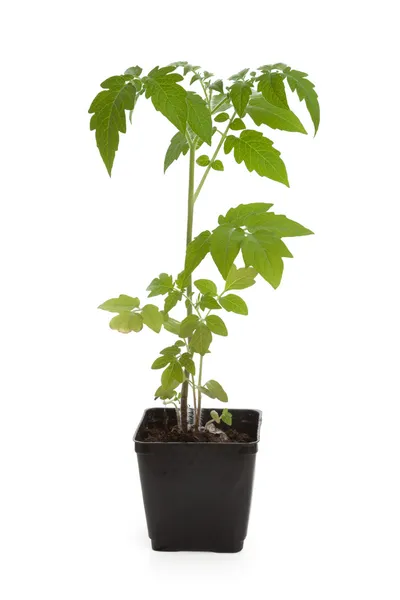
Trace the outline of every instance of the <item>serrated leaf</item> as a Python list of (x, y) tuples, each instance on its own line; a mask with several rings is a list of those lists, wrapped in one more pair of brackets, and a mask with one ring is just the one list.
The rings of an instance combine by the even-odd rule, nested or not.
[(210, 397), (215, 399), (215, 398), (223, 402), (227, 402), (228, 401), (228, 397), (225, 391), (221, 385), (217, 381), (213, 380), (208, 380), (203, 387), (209, 392)]
[(101, 156), (110, 176), (112, 169), (116, 151), (118, 150), (119, 142), (119, 132), (126, 133), (126, 118), (125, 111), (133, 110), (135, 104), (136, 92), (136, 88), (130, 83), (131, 75), (112, 77), (104, 81), (100, 86), (106, 88), (98, 94), (93, 101), (89, 109), (89, 113), (94, 113), (90, 126), (92, 130), (96, 129), (96, 142)]
[(230, 270), (226, 279), (225, 291), (234, 289), (238, 290), (243, 289), (250, 287), (255, 284), (255, 277), (257, 276), (257, 272), (253, 267), (238, 268), (233, 264)]
[(229, 119), (229, 115), (225, 112), (222, 112), (218, 114), (216, 115), (218, 116), (214, 117), (215, 122), (221, 123), (226, 121)]
[(268, 203), (257, 202), (255, 203), (241, 204), (236, 207), (230, 209), (227, 213), (224, 218), (225, 222), (230, 222), (233, 226), (237, 226), (239, 227), (245, 225), (245, 219), (253, 215), (257, 215), (262, 214), (268, 211), (273, 205)]
[(215, 315), (210, 315), (206, 317), (206, 323), (209, 328), (211, 332), (221, 336), (226, 336), (228, 335), (228, 331), (224, 322), (219, 316)]
[(119, 314), (112, 318), (109, 324), (110, 328), (117, 331), (122, 332), (120, 333), (139, 332), (143, 327), (143, 321), (142, 316), (138, 313), (123, 312)]
[(207, 279), (201, 279), (194, 281), (194, 284), (199, 291), (203, 294), (210, 294), (213, 296), (217, 295), (217, 288), (216, 284), (212, 281)]
[(186, 338), (191, 336), (194, 330), (197, 326), (199, 321), (199, 317), (197, 315), (191, 314), (193, 315), (189, 315), (182, 320), (180, 328), (180, 337)]
[(180, 131), (174, 135), (170, 142), (170, 144), (166, 153), (164, 163), (164, 173), (173, 162), (178, 159), (181, 154), (186, 155), (189, 150), (189, 146), (186, 137)]
[(296, 91), (300, 101), (305, 100), (306, 105), (314, 125), (316, 135), (319, 127), (320, 119), (320, 110), (318, 98), (314, 84), (306, 78), (308, 74), (295, 70), (293, 70), (288, 67), (285, 71), (288, 83), (292, 91)]
[(250, 84), (240, 81), (235, 82), (230, 90), (230, 97), (233, 105), (239, 117), (243, 117), (245, 115), (247, 106), (252, 92)]
[(233, 312), (237, 314), (248, 315), (248, 309), (246, 304), (244, 300), (238, 296), (234, 294), (228, 294), (228, 295), (220, 297), (219, 301), (222, 307), (229, 312)]
[(211, 146), (212, 128), (212, 124), (211, 115), (206, 103), (199, 95), (193, 92), (187, 92), (187, 122), (194, 133), (203, 141)]
[(154, 370), (163, 368), (168, 365), (171, 361), (173, 357), (166, 355), (165, 355), (158, 357), (153, 363), (150, 369), (154, 369)]
[(140, 303), (139, 298), (131, 297), (127, 295), (122, 294), (117, 298), (112, 298), (108, 300), (101, 304), (98, 308), (106, 311), (111, 312), (119, 313), (132, 310), (139, 307)]
[(220, 423), (220, 418), (217, 412), (218, 411), (212, 410), (211, 409), (210, 414), (211, 418), (218, 424)]
[(239, 138), (235, 138), (234, 147), (234, 155), (235, 159), (238, 164), (244, 162), (249, 172), (256, 171), (260, 176), (264, 176), (289, 186), (287, 175), (286, 168), (280, 156), (280, 152), (273, 147), (272, 141), (264, 137), (261, 132), (250, 130), (243, 130)]
[(246, 266), (253, 266), (262, 277), (275, 289), (280, 285), (283, 272), (283, 259), (274, 250), (270, 245), (264, 243), (262, 238), (257, 232), (247, 235), (245, 240), (242, 245), (242, 255)]
[(194, 376), (196, 372), (195, 364), (193, 360), (191, 355), (189, 353), (185, 353), (180, 357), (179, 361), (182, 366), (189, 373)]
[(202, 155), (197, 158), (196, 162), (199, 166), (204, 167), (208, 166), (210, 163), (210, 158), (206, 155)]
[(236, 74), (231, 76), (229, 79), (230, 80), (234, 80), (241, 79), (245, 77), (249, 70), (249, 68), (247, 68), (240, 71)]
[(212, 169), (213, 169), (217, 171), (224, 171), (224, 167), (222, 161), (220, 160), (214, 160), (211, 165)]
[(285, 109), (289, 109), (286, 94), (283, 75), (275, 72), (267, 72), (261, 76), (258, 81), (258, 91), (261, 92), (266, 101), (274, 105)]
[(210, 89), (214, 90), (222, 94), (224, 93), (223, 85), (223, 81), (221, 79), (217, 79), (219, 80), (215, 80), (210, 86)]
[(232, 415), (229, 411), (229, 410), (225, 408), (222, 412), (220, 417), (223, 422), (229, 426), (233, 425), (232, 424)]
[(265, 124), (271, 128), (292, 132), (307, 133), (299, 119), (291, 110), (279, 107), (270, 103), (260, 94), (254, 94), (249, 101), (246, 112), (258, 126)]
[(143, 306), (142, 315), (144, 324), (155, 332), (159, 333), (164, 322), (164, 316), (159, 310), (157, 306), (150, 304)]
[(221, 307), (217, 301), (211, 294), (208, 293), (201, 296), (199, 303), (201, 310), (209, 309), (210, 310), (214, 310), (221, 309)]
[(201, 355), (205, 355), (207, 352), (212, 341), (212, 334), (209, 328), (204, 323), (200, 323), (194, 332), (190, 342), (190, 348)]
[(214, 230), (211, 237), (211, 242), (210, 246), (211, 250), (211, 254), (214, 261), (223, 278), (225, 279), (233, 263), (239, 252), (241, 243), (243, 239), (243, 231), (228, 224), (226, 225), (221, 225)]
[(182, 299), (182, 294), (176, 290), (169, 292), (164, 301), (164, 312), (167, 313), (173, 308), (175, 307), (178, 302)]
[(237, 118), (233, 120), (230, 126), (230, 129), (235, 130), (241, 130), (246, 129), (246, 126), (242, 119), (238, 118)]
[(185, 265), (185, 275), (186, 277), (192, 273), (202, 261), (208, 253), (210, 249), (210, 241), (211, 235), (210, 231), (204, 231), (194, 238), (192, 242), (188, 245), (186, 250)]
[(183, 380), (183, 373), (182, 368), (177, 361), (173, 361), (175, 362), (170, 363), (168, 367), (163, 371), (161, 379), (162, 387), (168, 390), (176, 388)]
[(171, 66), (162, 68), (156, 67), (143, 79), (146, 90), (146, 98), (151, 97), (154, 107), (164, 115), (181, 132), (185, 134), (187, 118), (187, 107), (186, 98), (187, 94), (184, 88), (180, 86), (177, 82), (183, 80), (182, 76), (176, 73), (172, 73), (176, 67)]
[(152, 280), (146, 291), (149, 291), (148, 297), (153, 297), (159, 295), (163, 295), (167, 293), (173, 289), (173, 283), (172, 276), (168, 275), (162, 272), (159, 277)]
[(284, 215), (278, 215), (272, 212), (266, 212), (268, 213), (257, 215), (252, 215), (245, 218), (244, 223), (248, 229), (253, 230), (263, 229), (270, 232), (273, 235), (279, 237), (295, 237), (314, 234), (313, 232), (295, 221), (289, 219)]

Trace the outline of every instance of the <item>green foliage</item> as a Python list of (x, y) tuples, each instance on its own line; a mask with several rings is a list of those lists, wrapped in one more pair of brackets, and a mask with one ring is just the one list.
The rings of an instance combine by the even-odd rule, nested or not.
[(233, 264), (226, 278), (225, 291), (232, 290), (232, 289), (237, 290), (244, 289), (250, 287), (255, 284), (255, 278), (257, 275), (257, 270), (251, 267), (243, 268), (238, 268)]
[(248, 309), (246, 304), (244, 300), (238, 296), (234, 294), (229, 294), (220, 298), (220, 303), (223, 308), (228, 312), (232, 312), (243, 315), (248, 315)]
[(182, 155), (186, 155), (189, 150), (189, 146), (185, 135), (180, 132), (176, 133), (171, 140), (170, 145), (167, 151), (164, 162), (164, 174), (169, 166)]
[(206, 155), (202, 155), (197, 158), (196, 162), (199, 166), (204, 167), (208, 166), (210, 163), (210, 158)]
[(243, 237), (243, 233), (241, 230), (229, 225), (221, 225), (212, 232), (210, 246), (212, 257), (222, 276), (225, 279), (234, 261), (240, 250), (240, 245)]
[(257, 126), (264, 124), (273, 129), (278, 129), (291, 132), (307, 133), (297, 116), (290, 110), (275, 105), (267, 101), (263, 95), (259, 94), (252, 95), (252, 97), (247, 107), (247, 113), (252, 119)]
[(199, 322), (199, 318), (197, 315), (191, 314), (182, 320), (180, 327), (180, 337), (184, 338), (189, 337), (190, 337), (197, 326)]
[(211, 145), (212, 127), (211, 115), (206, 103), (199, 95), (193, 92), (187, 92), (187, 122), (193, 132), (204, 142)]
[(266, 101), (269, 103), (284, 109), (289, 109), (284, 83), (284, 76), (280, 73), (268, 71), (258, 78), (258, 91), (261, 92)]
[(146, 94), (146, 98), (151, 98), (153, 104), (156, 110), (161, 112), (180, 132), (185, 133), (188, 113), (187, 102), (187, 91), (176, 82), (182, 81), (183, 77), (176, 73), (172, 73), (176, 68), (172, 66), (160, 68), (156, 67), (142, 80), (145, 86)]
[(207, 279), (200, 279), (195, 281), (194, 280), (194, 284), (199, 291), (203, 294), (211, 294), (212, 296), (216, 296), (217, 294), (217, 288), (216, 284), (212, 281)]
[(288, 66), (285, 70), (286, 77), (291, 90), (296, 91), (300, 101), (304, 100), (313, 122), (316, 134), (318, 130), (320, 121), (320, 110), (318, 98), (314, 84), (306, 78), (307, 74), (296, 70), (292, 70)]
[(122, 312), (111, 319), (109, 325), (111, 329), (122, 333), (139, 332), (143, 327), (143, 320), (142, 316), (138, 313)]
[(142, 313), (143, 322), (145, 325), (157, 333), (159, 333), (163, 324), (164, 320), (163, 314), (159, 310), (157, 306), (150, 304), (143, 306)]
[(194, 376), (196, 373), (196, 368), (191, 354), (189, 353), (185, 353), (180, 357), (179, 361), (183, 368), (190, 374)]
[(186, 276), (190, 275), (201, 262), (208, 253), (210, 249), (210, 242), (211, 234), (208, 230), (201, 233), (187, 246), (185, 262), (185, 274)]
[(211, 332), (218, 335), (223, 336), (227, 336), (228, 332), (225, 324), (223, 320), (217, 315), (210, 315), (206, 317), (206, 323)]
[(228, 402), (228, 397), (225, 391), (221, 385), (217, 381), (213, 380), (208, 380), (205, 384), (201, 389), (204, 394), (213, 399), (217, 399), (223, 402)]
[(190, 341), (190, 348), (195, 352), (203, 356), (207, 353), (212, 341), (212, 334), (208, 326), (204, 323), (200, 322), (196, 328)]
[(149, 286), (148, 285), (147, 291), (149, 291), (148, 297), (152, 297), (166, 294), (173, 289), (172, 276), (168, 275), (164, 273), (161, 273), (158, 278), (153, 279)]
[(117, 298), (113, 298), (108, 300), (99, 306), (98, 308), (109, 312), (114, 312), (119, 313), (132, 310), (139, 307), (140, 303), (140, 300), (127, 295), (122, 294)]
[(239, 117), (244, 117), (246, 110), (252, 91), (251, 87), (248, 83), (241, 81), (236, 81), (231, 88), (229, 94), (233, 105)]
[(246, 126), (243, 120), (239, 118), (235, 118), (230, 125), (230, 129), (235, 130), (235, 131), (242, 130), (246, 128)]
[(218, 160), (214, 160), (211, 165), (212, 169), (213, 169), (217, 171), (224, 171), (224, 167), (222, 161)]
[(220, 417), (223, 422), (229, 426), (233, 425), (232, 424), (232, 415), (226, 407), (222, 412)]
[(216, 123), (222, 123), (230, 119), (228, 113), (224, 112), (220, 112), (222, 113), (217, 114), (214, 119)]

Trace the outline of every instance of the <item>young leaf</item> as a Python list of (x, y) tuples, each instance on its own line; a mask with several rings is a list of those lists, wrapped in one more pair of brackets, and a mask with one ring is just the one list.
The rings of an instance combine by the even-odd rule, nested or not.
[(233, 425), (232, 424), (232, 415), (229, 411), (229, 410), (225, 408), (222, 412), (220, 417), (223, 422), (229, 426)]
[(291, 110), (280, 107), (270, 103), (260, 94), (254, 94), (251, 98), (247, 107), (247, 114), (250, 116), (257, 126), (265, 124), (273, 129), (278, 129), (291, 132), (307, 133), (299, 119)]
[(194, 284), (199, 291), (203, 294), (210, 294), (213, 296), (217, 295), (217, 288), (216, 284), (212, 281), (207, 279), (199, 279), (194, 282)]
[(253, 266), (262, 277), (275, 289), (280, 285), (283, 272), (283, 262), (281, 257), (274, 251), (272, 247), (267, 244), (263, 243), (263, 239), (258, 235), (258, 231), (252, 234), (248, 234), (242, 246), (242, 252), (244, 261), (247, 266)]
[(164, 301), (164, 312), (167, 313), (173, 308), (175, 307), (178, 302), (182, 299), (182, 294), (176, 290), (169, 292)]
[(229, 154), (234, 147), (237, 139), (237, 137), (233, 135), (229, 135), (226, 139), (224, 143), (224, 152), (225, 154)]
[(199, 166), (204, 167), (208, 166), (210, 163), (210, 158), (206, 155), (202, 155), (197, 158), (196, 162)]
[(170, 363), (168, 367), (163, 371), (161, 379), (162, 387), (168, 390), (176, 388), (183, 380), (183, 373), (182, 368), (177, 361), (173, 361), (175, 362)]
[(255, 277), (257, 276), (257, 272), (253, 267), (241, 268), (237, 269), (237, 267), (233, 264), (230, 270), (226, 279), (225, 291), (234, 289), (238, 290), (243, 289), (250, 287), (255, 284)]
[(245, 77), (249, 70), (249, 68), (247, 68), (240, 71), (236, 74), (230, 77), (229, 80), (237, 80), (242, 79)]
[(206, 323), (212, 333), (223, 336), (227, 336), (228, 332), (226, 326), (224, 322), (219, 316), (215, 315), (210, 315), (206, 317)]
[(289, 186), (286, 169), (284, 164), (280, 157), (280, 152), (273, 147), (272, 141), (264, 137), (261, 132), (250, 130), (243, 130), (240, 137), (235, 139), (234, 148), (234, 158), (239, 165), (243, 160), (247, 168), (251, 172), (255, 170), (260, 176), (264, 176)]
[(223, 82), (221, 79), (217, 79), (219, 80), (215, 80), (210, 86), (210, 89), (214, 90), (222, 94), (224, 93)]
[(183, 80), (182, 76), (176, 73), (172, 73), (176, 67), (171, 66), (160, 68), (157, 66), (142, 80), (146, 89), (146, 98), (151, 97), (154, 107), (164, 115), (181, 133), (185, 133), (186, 129), (187, 115), (187, 105), (186, 101), (187, 93), (177, 82)]
[(223, 402), (227, 402), (228, 401), (228, 397), (225, 391), (222, 387), (217, 381), (213, 380), (209, 380), (203, 387), (208, 391), (211, 398), (215, 398)]
[(253, 215), (257, 215), (262, 214), (268, 211), (273, 205), (267, 203), (260, 202), (256, 203), (241, 204), (234, 208), (229, 209), (229, 210), (225, 216), (225, 221), (230, 223), (234, 226), (238, 227), (243, 226), (246, 218)]
[(246, 128), (246, 126), (242, 119), (238, 118), (237, 118), (233, 120), (230, 126), (230, 129), (235, 130), (242, 130)]
[(134, 66), (127, 69), (125, 72), (126, 75), (131, 75), (134, 77), (140, 77), (140, 76), (142, 72), (142, 68), (138, 66)]
[(164, 316), (159, 310), (157, 306), (150, 304), (143, 306), (142, 315), (144, 324), (155, 332), (159, 333), (163, 324), (164, 320)]
[(224, 167), (222, 161), (218, 160), (214, 160), (212, 164), (211, 165), (212, 168), (217, 171), (223, 171), (224, 169)]
[(292, 92), (296, 91), (300, 101), (305, 100), (307, 108), (313, 122), (316, 134), (318, 130), (320, 121), (320, 110), (318, 96), (314, 88), (315, 88), (314, 84), (306, 78), (307, 74), (296, 70), (292, 70), (288, 66), (285, 70), (288, 83)]
[(186, 251), (185, 266), (185, 274), (186, 276), (190, 275), (201, 262), (208, 253), (210, 249), (210, 243), (211, 233), (208, 231), (204, 231), (197, 236), (187, 247)]
[(158, 357), (153, 363), (150, 369), (159, 369), (163, 368), (168, 365), (171, 361), (173, 357), (166, 355), (165, 355)]
[(93, 101), (89, 109), (89, 113), (94, 113), (91, 119), (91, 130), (96, 129), (96, 140), (99, 151), (110, 177), (116, 152), (118, 150), (119, 142), (119, 132), (126, 133), (126, 118), (125, 111), (133, 110), (135, 104), (136, 92), (136, 88), (130, 83), (131, 75), (111, 77), (101, 84), (101, 88), (106, 88), (97, 95)]
[(174, 398), (176, 392), (172, 389), (165, 389), (162, 385), (157, 388), (157, 389), (155, 393), (155, 399), (159, 398), (163, 400), (170, 399)]
[(180, 322), (170, 317), (166, 317), (164, 314), (164, 329), (169, 332), (175, 335), (179, 336), (180, 328)]
[(233, 105), (239, 117), (243, 117), (245, 114), (247, 105), (252, 92), (251, 88), (249, 84), (241, 81), (236, 81), (238, 82), (234, 83), (230, 90), (230, 96)]
[(209, 145), (211, 145), (212, 127), (211, 115), (206, 103), (199, 95), (193, 92), (187, 92), (187, 122), (194, 133), (203, 141)]
[(258, 90), (269, 103), (284, 109), (289, 109), (284, 83), (284, 79), (282, 74), (268, 71), (259, 78), (258, 83)]
[(172, 276), (166, 274), (162, 272), (159, 277), (152, 280), (152, 281), (146, 290), (150, 292), (147, 297), (153, 297), (159, 295), (163, 295), (167, 293), (173, 289), (173, 285)]
[(175, 134), (171, 140), (170, 145), (166, 153), (164, 164), (164, 173), (173, 162), (178, 159), (181, 154), (186, 155), (189, 149), (188, 143), (184, 134), (183, 135), (180, 131)]
[(111, 329), (121, 332), (121, 333), (138, 332), (143, 328), (143, 320), (141, 315), (137, 313), (122, 312), (111, 319), (109, 325)]
[(217, 412), (218, 411), (212, 410), (211, 409), (210, 414), (211, 418), (218, 424), (220, 423), (220, 417)]
[(233, 263), (239, 252), (241, 243), (243, 238), (243, 231), (229, 225), (221, 225), (213, 231), (211, 238), (211, 254), (213, 259), (223, 278), (225, 279)]
[(214, 118), (215, 122), (220, 123), (222, 123), (228, 120), (229, 119), (229, 115), (225, 112), (222, 112), (218, 114)]
[(273, 235), (279, 237), (294, 237), (314, 234), (313, 232), (298, 223), (287, 218), (286, 216), (267, 212), (269, 213), (249, 216), (245, 219), (245, 225), (249, 230), (262, 229), (268, 231)]
[(168, 347), (167, 347), (160, 351), (160, 354), (172, 357), (174, 357), (181, 353), (180, 347), (176, 344), (173, 345)]
[(191, 85), (196, 81), (200, 79), (201, 77), (199, 73), (197, 73), (193, 75), (190, 81), (190, 85)]
[(210, 329), (204, 323), (200, 323), (194, 332), (190, 342), (190, 346), (192, 350), (202, 355), (206, 354), (212, 341), (212, 335)]
[(196, 372), (195, 364), (193, 360), (191, 355), (189, 353), (185, 353), (180, 357), (179, 361), (183, 368), (189, 373), (194, 376)]
[(244, 300), (238, 296), (234, 294), (228, 294), (228, 295), (220, 297), (219, 301), (222, 307), (229, 312), (233, 312), (238, 314), (247, 315), (248, 313), (248, 309), (246, 304)]
[(131, 297), (127, 295), (122, 294), (117, 298), (113, 298), (106, 301), (97, 308), (110, 312), (121, 313), (127, 311), (129, 312), (134, 309), (139, 307), (140, 303), (139, 299), (135, 297)]
[(221, 307), (217, 301), (211, 294), (207, 293), (207, 294), (201, 296), (200, 300), (199, 305), (202, 311), (203, 310), (207, 309), (214, 310), (221, 309)]
[(180, 328), (180, 337), (184, 338), (189, 337), (191, 336), (194, 330), (197, 326), (199, 321), (199, 317), (196, 315), (191, 314), (193, 315), (188, 315), (187, 317), (182, 320)]

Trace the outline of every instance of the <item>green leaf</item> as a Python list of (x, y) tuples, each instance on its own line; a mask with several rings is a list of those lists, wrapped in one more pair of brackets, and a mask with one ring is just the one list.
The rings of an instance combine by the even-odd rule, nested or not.
[(240, 81), (235, 82), (230, 90), (230, 97), (232, 101), (234, 107), (239, 117), (243, 117), (245, 114), (247, 105), (249, 101), (252, 92), (250, 84)]
[(187, 92), (187, 122), (194, 133), (203, 141), (211, 146), (212, 128), (212, 124), (211, 115), (206, 103), (199, 95), (193, 92)]
[(239, 252), (241, 243), (243, 238), (243, 231), (229, 225), (221, 225), (213, 231), (211, 238), (211, 254), (213, 259), (223, 278), (225, 279), (233, 263)]
[(280, 157), (280, 152), (273, 147), (273, 142), (263, 136), (261, 132), (250, 130), (243, 130), (239, 138), (235, 138), (234, 147), (234, 155), (235, 159), (238, 164), (244, 162), (249, 172), (256, 171), (260, 176), (264, 176), (289, 186), (286, 169), (284, 164)]
[(162, 387), (167, 390), (174, 389), (181, 383), (183, 382), (183, 373), (182, 368), (177, 361), (173, 361), (175, 362), (170, 363), (168, 367), (163, 371), (161, 379)]
[(214, 160), (212, 164), (211, 165), (212, 169), (216, 170), (217, 171), (224, 171), (224, 167), (222, 161), (220, 160)]
[(217, 381), (213, 380), (208, 380), (203, 387), (209, 392), (210, 397), (215, 399), (215, 398), (223, 402), (227, 402), (228, 401), (228, 397), (224, 389), (223, 388)]
[(163, 368), (168, 365), (171, 361), (173, 357), (166, 355), (165, 355), (158, 357), (153, 363), (150, 369), (159, 369)]
[(159, 333), (164, 322), (164, 316), (159, 310), (157, 306), (150, 304), (143, 306), (142, 315), (144, 324), (155, 332)]
[(223, 422), (229, 426), (233, 425), (232, 424), (232, 415), (229, 411), (229, 410), (225, 408), (222, 412), (220, 417)]
[(211, 110), (212, 114), (217, 113), (224, 112), (230, 108), (231, 106), (230, 100), (226, 94), (219, 94), (217, 95), (213, 95), (211, 99)]
[(181, 350), (178, 344), (173, 344), (175, 345), (169, 346), (160, 351), (160, 354), (172, 357), (174, 357), (180, 354)]
[(238, 268), (233, 264), (230, 270), (226, 279), (225, 291), (234, 289), (238, 290), (243, 289), (250, 287), (255, 284), (255, 277), (257, 276), (257, 272), (254, 268), (250, 267), (244, 268)]
[(210, 89), (214, 90), (222, 94), (224, 93), (223, 82), (221, 79), (217, 79), (219, 80), (215, 80), (210, 86)]
[(248, 309), (246, 304), (244, 300), (238, 296), (234, 294), (228, 294), (228, 295), (220, 297), (219, 301), (222, 307), (229, 312), (233, 312), (238, 314), (247, 315), (248, 313)]
[(174, 290), (174, 291), (169, 292), (164, 301), (164, 312), (167, 313), (173, 308), (175, 307), (178, 302), (182, 299), (182, 295), (183, 294), (178, 291)]
[(229, 117), (228, 113), (224, 112), (220, 112), (222, 113), (216, 114), (218, 115), (214, 118), (215, 122), (221, 123), (226, 121), (230, 118)]
[(126, 75), (131, 75), (134, 77), (140, 77), (140, 76), (142, 72), (142, 68), (138, 66), (134, 66), (127, 69), (125, 72)]
[(223, 336), (227, 336), (228, 332), (226, 326), (224, 322), (219, 316), (215, 315), (210, 315), (206, 317), (206, 323), (212, 333)]
[(213, 296), (217, 295), (217, 288), (216, 284), (212, 281), (207, 279), (201, 279), (194, 281), (194, 284), (199, 291), (203, 294), (210, 294)]
[(194, 84), (193, 83), (201, 78), (200, 74), (196, 73), (197, 74), (194, 74), (190, 81), (190, 85)]
[(224, 150), (225, 154), (229, 154), (234, 147), (236, 143), (237, 137), (233, 135), (229, 135), (226, 139), (224, 143)]
[(176, 67), (170, 66), (161, 68), (155, 67), (143, 80), (146, 90), (146, 98), (151, 97), (154, 107), (164, 115), (176, 128), (184, 134), (186, 130), (187, 114), (187, 105), (186, 100), (187, 94), (184, 88), (180, 86), (177, 82), (183, 80), (182, 76), (176, 73), (171, 73)]
[(180, 322), (170, 317), (165, 318), (165, 314), (164, 316), (164, 329), (169, 332), (175, 335), (179, 335), (180, 329)]
[(292, 91), (296, 91), (300, 101), (305, 100), (306, 105), (314, 125), (316, 135), (319, 127), (320, 119), (320, 110), (318, 96), (314, 88), (315, 88), (314, 84), (306, 78), (308, 74), (295, 70), (293, 70), (288, 67), (285, 71), (286, 73), (288, 83)]
[(233, 120), (230, 126), (230, 129), (235, 130), (242, 130), (246, 128), (246, 126), (242, 119), (238, 118), (237, 118)]
[(204, 231), (197, 236), (187, 247), (186, 251), (185, 266), (185, 275), (187, 276), (191, 274), (197, 267), (208, 253), (210, 249), (210, 241), (211, 235), (210, 231)]
[(251, 98), (247, 107), (247, 114), (250, 116), (257, 126), (265, 124), (273, 129), (278, 129), (291, 132), (307, 133), (299, 119), (291, 110), (280, 107), (270, 103), (260, 94), (254, 94)]
[(295, 237), (314, 234), (313, 232), (296, 222), (289, 219), (283, 215), (277, 215), (271, 212), (263, 214), (248, 216), (244, 223), (247, 228), (251, 230), (263, 229), (270, 232), (273, 235), (279, 237)]
[(206, 155), (202, 155), (197, 158), (196, 162), (199, 166), (204, 167), (208, 166), (210, 163), (210, 158)]
[(189, 278), (185, 271), (181, 271), (178, 275), (176, 281), (176, 285), (179, 289), (183, 291), (188, 285), (189, 283)]
[(234, 226), (238, 226), (239, 227), (245, 225), (245, 219), (253, 215), (257, 215), (262, 214), (268, 211), (273, 205), (268, 203), (259, 202), (255, 203), (241, 204), (234, 208), (231, 208), (224, 217), (225, 221), (230, 223)]
[(193, 360), (191, 355), (189, 353), (185, 353), (180, 357), (179, 361), (182, 366), (189, 373), (194, 376), (196, 372), (195, 364)]
[(155, 394), (155, 399), (159, 398), (163, 400), (168, 399), (173, 399), (176, 393), (173, 389), (166, 389), (162, 386), (159, 386), (156, 391)]
[(242, 247), (243, 258), (246, 266), (253, 266), (262, 277), (275, 289), (280, 285), (283, 272), (283, 260), (274, 250), (270, 245), (264, 243), (262, 236), (259, 235), (259, 232), (247, 235)]
[(207, 352), (212, 341), (212, 334), (208, 326), (203, 323), (200, 323), (194, 332), (190, 342), (190, 346), (192, 350), (193, 350), (201, 355), (205, 355)]
[(122, 294), (117, 298), (112, 298), (106, 301), (97, 308), (110, 312), (119, 313), (132, 310), (139, 307), (140, 303), (139, 299), (135, 297), (131, 297), (127, 295)]
[(249, 70), (249, 68), (247, 68), (240, 71), (236, 74), (230, 77), (229, 80), (235, 80), (242, 79), (245, 77)]
[(173, 162), (178, 159), (181, 154), (186, 155), (189, 149), (188, 143), (184, 134), (180, 132), (174, 135), (171, 141), (165, 156), (164, 165), (164, 173)]
[(122, 333), (128, 333), (132, 331), (137, 332), (141, 331), (143, 327), (143, 320), (141, 315), (137, 313), (124, 312), (119, 314), (112, 318), (109, 324), (110, 328), (114, 330), (118, 331)]
[(184, 338), (189, 337), (191, 336), (194, 330), (197, 326), (199, 321), (199, 317), (197, 315), (191, 314), (193, 315), (189, 315), (182, 320), (180, 328), (180, 337)]
[(96, 129), (96, 142), (101, 156), (110, 176), (112, 169), (116, 151), (118, 150), (119, 142), (119, 132), (126, 133), (126, 118), (125, 111), (133, 110), (135, 104), (136, 94), (136, 88), (130, 83), (131, 75), (111, 77), (102, 83), (101, 87), (106, 88), (97, 95), (93, 101), (89, 109), (89, 113), (94, 113), (91, 119), (90, 126), (92, 130)]
[(211, 409), (210, 414), (211, 418), (218, 424), (220, 423), (220, 418), (217, 412), (218, 411), (212, 410)]
[(153, 297), (159, 295), (163, 295), (167, 293), (173, 289), (173, 285), (172, 276), (168, 275), (164, 273), (161, 273), (158, 278), (153, 279), (149, 286), (148, 286), (146, 291), (149, 291), (148, 297)]
[(211, 294), (207, 293), (207, 294), (201, 296), (200, 300), (199, 305), (202, 311), (203, 310), (207, 309), (214, 310), (221, 309), (221, 307), (217, 301)]
[(284, 109), (289, 109), (284, 83), (284, 78), (282, 74), (274, 72), (267, 72), (261, 76), (258, 81), (258, 90), (269, 103)]

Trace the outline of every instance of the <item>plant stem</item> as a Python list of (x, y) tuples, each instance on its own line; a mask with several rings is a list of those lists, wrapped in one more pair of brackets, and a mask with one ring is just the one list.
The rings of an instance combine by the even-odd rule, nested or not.
[(211, 168), (213, 163), (217, 156), (227, 136), (232, 122), (236, 115), (236, 111), (235, 110), (229, 121), (227, 127), (222, 135), (220, 140), (212, 157), (208, 166), (207, 166), (205, 171), (194, 194), (193, 202), (195, 202), (203, 186)]
[[(188, 199), (187, 225), (186, 242), (186, 246), (188, 246), (192, 240), (193, 230), (194, 191), (195, 156), (196, 145), (193, 142), (189, 144), (190, 148), (189, 157), (189, 176)], [(188, 427), (188, 384), (189, 374), (185, 369), (185, 379), (182, 385), (181, 394), (181, 425), (182, 431), (186, 432)], [(188, 316), (192, 314), (192, 304), (191, 300), (192, 292), (192, 277), (190, 274), (186, 291), (189, 301), (187, 304), (187, 314)]]
[(199, 364), (198, 385), (198, 396), (197, 409), (195, 419), (195, 428), (196, 432), (199, 429), (201, 412), (201, 385), (202, 375), (203, 361), (203, 357), (201, 354)]

